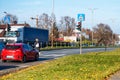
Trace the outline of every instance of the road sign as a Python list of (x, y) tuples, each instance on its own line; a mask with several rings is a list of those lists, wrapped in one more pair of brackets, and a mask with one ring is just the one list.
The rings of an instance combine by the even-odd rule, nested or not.
[(84, 21), (85, 21), (85, 14), (78, 14), (77, 16), (77, 20), (81, 22)]
[(11, 24), (10, 23), (10, 16), (8, 15), (6, 15), (3, 20), (4, 22), (5, 23)]

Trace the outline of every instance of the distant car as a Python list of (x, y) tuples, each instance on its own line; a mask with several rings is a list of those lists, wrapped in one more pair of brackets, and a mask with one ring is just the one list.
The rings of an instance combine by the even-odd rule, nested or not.
[(0, 42), (0, 60), (1, 58), (1, 54), (2, 50), (5, 46), (3, 42)]
[(11, 60), (25, 62), (29, 60), (38, 60), (39, 58), (39, 52), (31, 46), (27, 44), (21, 43), (13, 43), (11, 44), (7, 44), (3, 50), (2, 49), (1, 58), (2, 62), (6, 62), (7, 60)]

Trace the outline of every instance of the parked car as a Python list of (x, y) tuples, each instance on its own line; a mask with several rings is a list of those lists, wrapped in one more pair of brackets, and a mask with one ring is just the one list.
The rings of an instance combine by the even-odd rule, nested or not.
[(1, 58), (2, 62), (6, 62), (7, 60), (11, 60), (25, 62), (29, 60), (38, 60), (39, 58), (39, 52), (31, 46), (27, 44), (21, 43), (10, 43), (12, 44), (7, 44), (3, 50), (2, 49)]
[(2, 50), (5, 46), (3, 42), (0, 42), (0, 60), (1, 58), (1, 54)]

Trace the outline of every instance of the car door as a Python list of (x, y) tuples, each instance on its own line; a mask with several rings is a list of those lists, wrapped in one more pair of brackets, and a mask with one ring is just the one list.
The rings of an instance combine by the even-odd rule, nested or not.
[(29, 49), (30, 55), (32, 56), (30, 56), (32, 60), (35, 58), (35, 53), (33, 47), (32, 47), (29, 45), (27, 45)]
[(27, 60), (30, 60), (31, 59), (31, 55), (29, 49), (29, 48), (25, 43), (23, 46), (25, 55), (26, 55)]

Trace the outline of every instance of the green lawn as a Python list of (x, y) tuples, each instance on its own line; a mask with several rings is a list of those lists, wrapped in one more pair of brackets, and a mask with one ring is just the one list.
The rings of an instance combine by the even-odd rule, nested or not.
[(88, 54), (84, 54), (80, 55), (81, 54), (67, 56), (60, 58), (56, 60), (51, 61), (41, 64), (36, 65), (38, 66), (33, 66), (29, 68), (19, 71), (15, 73), (12, 73), (8, 75), (1, 77), (0, 80), (103, 80), (111, 74), (120, 69), (120, 49), (117, 49), (117, 50), (106, 52), (97, 52)]

